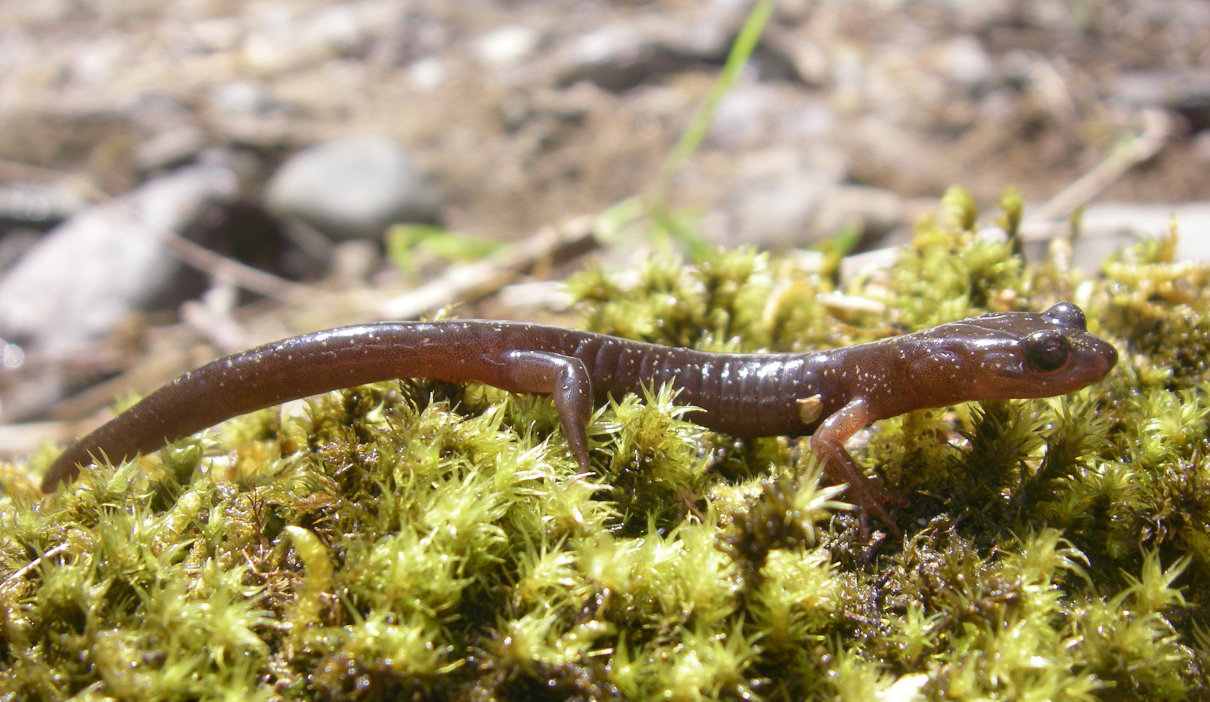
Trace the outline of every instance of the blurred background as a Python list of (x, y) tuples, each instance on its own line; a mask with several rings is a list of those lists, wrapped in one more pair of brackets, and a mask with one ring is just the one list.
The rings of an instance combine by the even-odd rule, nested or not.
[(1091, 271), (1120, 243), (1180, 224), (1182, 257), (1210, 260), (1210, 4), (1202, 0), (1030, 0), (858, 2), (412, 0), (310, 1), (1, 0), (0, 5), (0, 457), (19, 455), (93, 427), (115, 398), (151, 389), (189, 367), (273, 338), (327, 326), (438, 313), (575, 323), (557, 280), (591, 260), (619, 270), (650, 252), (654, 230), (684, 249), (713, 245), (800, 249), (828, 242), (871, 262), (902, 243), (949, 185), (960, 184), (988, 207), (1014, 186), (1026, 200), (1026, 255), (1043, 255), (1051, 238), (1072, 236), (1072, 264)]

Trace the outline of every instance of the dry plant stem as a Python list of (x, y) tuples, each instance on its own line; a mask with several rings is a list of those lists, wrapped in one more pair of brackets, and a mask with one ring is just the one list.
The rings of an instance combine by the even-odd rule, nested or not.
[(284, 236), (307, 255), (318, 260), (328, 260), (333, 256), (336, 245), (317, 229), (299, 220), (290, 220), (284, 228)]
[(50, 442), (61, 443), (70, 441), (76, 433), (70, 423), (50, 421), (51, 422), (32, 422), (16, 424), (0, 424), (0, 457), (12, 458), (30, 455), (42, 445)]
[(65, 551), (68, 547), (68, 543), (61, 543), (34, 559), (24, 566), (5, 577), (3, 581), (0, 581), (0, 590), (8, 587), (13, 583), (21, 579), (26, 574), (35, 568), (47, 558), (51, 558)]
[(581, 249), (596, 247), (596, 218), (588, 216), (582, 216), (542, 230), (530, 237), (510, 245), (497, 255), (485, 261), (453, 267), (438, 279), (405, 293), (382, 302), (378, 309), (378, 316), (389, 319), (412, 319), (455, 303), (475, 301), (498, 291), (514, 281), (526, 271), (544, 262)]
[(200, 335), (214, 347), (226, 353), (230, 353), (248, 345), (247, 335), (243, 327), (233, 316), (236, 299), (235, 289), (231, 285), (222, 284), (211, 288), (201, 300), (192, 300), (183, 304), (180, 309), (180, 315), (183, 322)]
[(86, 198), (92, 201), (99, 201), (112, 197), (89, 179), (77, 173), (70, 173), (7, 159), (0, 159), (0, 178), (13, 181), (30, 180), (40, 182), (52, 182), (57, 181), (70, 183), (74, 187)]
[(152, 387), (170, 377), (181, 368), (186, 367), (195, 359), (186, 351), (184, 346), (166, 346), (145, 360), (136, 361), (121, 375), (88, 388), (79, 393), (56, 404), (50, 413), (53, 418), (64, 420), (80, 417), (94, 413), (111, 403), (115, 397)]
[(1054, 196), (1030, 215), (1027, 227), (1039, 223), (1067, 218), (1078, 209), (1086, 205), (1132, 169), (1154, 157), (1167, 143), (1173, 131), (1172, 120), (1168, 114), (1159, 110), (1147, 110), (1142, 113), (1144, 128), (1142, 134), (1127, 144), (1116, 149), (1096, 166)]
[(183, 263), (217, 278), (229, 280), (240, 287), (245, 289), (285, 303), (299, 303), (316, 298), (316, 292), (309, 287), (291, 282), (216, 253), (174, 234), (166, 240), (169, 249), (174, 256)]

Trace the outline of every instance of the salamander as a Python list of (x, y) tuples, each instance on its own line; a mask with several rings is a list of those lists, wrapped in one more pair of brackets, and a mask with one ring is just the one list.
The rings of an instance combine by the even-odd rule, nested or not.
[(671, 382), (678, 391), (676, 402), (700, 408), (688, 417), (704, 427), (738, 437), (810, 435), (810, 448), (821, 460), (830, 480), (848, 485), (849, 500), (896, 531), (882, 488), (864, 474), (843, 446), (848, 438), (874, 421), (913, 410), (975, 400), (1047, 397), (1071, 392), (1103, 378), (1117, 362), (1114, 346), (1087, 332), (1084, 314), (1077, 306), (1062, 301), (1042, 313), (1020, 312), (992, 313), (940, 325), (928, 330), (845, 347), (804, 353), (715, 353), (644, 343), (606, 335), (526, 323), (479, 320), (428, 322), (384, 322), (342, 327), (289, 338), (220, 359), (178, 377), (69, 447), (49, 468), (41, 488), (49, 493), (96, 457), (125, 461), (239, 414), (336, 389), (395, 378), (424, 378), (456, 383), (476, 381), (514, 392), (548, 394), (553, 398), (570, 452), (583, 470), (590, 469), (586, 428), (595, 402)]

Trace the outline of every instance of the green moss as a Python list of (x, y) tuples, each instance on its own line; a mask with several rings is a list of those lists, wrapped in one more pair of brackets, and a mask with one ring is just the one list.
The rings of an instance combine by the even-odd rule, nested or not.
[[(776, 438), (742, 443), (700, 429), (665, 387), (601, 407), (591, 421), (593, 471), (583, 475), (569, 454), (550, 402), (484, 388), (409, 381), (373, 385), (315, 398), (301, 412), (261, 411), (122, 465), (97, 468), (54, 496), (40, 497), (35, 482), (54, 452), (0, 468), (0, 699), (650, 699), (869, 699), (874, 696), (1001, 700), (1177, 699), (1210, 697), (1210, 593), (1210, 502), (1210, 268), (1175, 262), (1173, 234), (1120, 253), (1090, 280), (1052, 264), (1026, 266), (1014, 252), (1015, 240), (982, 238), (972, 198), (954, 189), (891, 270), (847, 283), (844, 292), (882, 304), (886, 313), (830, 310), (818, 295), (835, 290), (827, 267), (750, 251), (705, 253), (694, 266), (669, 257), (652, 262), (630, 287), (599, 270), (572, 279), (589, 329), (705, 349), (797, 350), (864, 341), (987, 310), (1041, 309), (1064, 298), (1084, 306), (1094, 331), (1115, 341), (1122, 360), (1107, 380), (1071, 396), (914, 412), (877, 424), (854, 454), (908, 503), (898, 512), (907, 538), (869, 543), (837, 490), (823, 485), (804, 445)], [(991, 220), (1011, 235), (1021, 220), (1020, 198), (1009, 194)]]

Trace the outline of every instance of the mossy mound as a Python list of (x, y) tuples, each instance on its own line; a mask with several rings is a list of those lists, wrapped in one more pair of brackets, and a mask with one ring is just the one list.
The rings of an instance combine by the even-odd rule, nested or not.
[[(594, 473), (581, 475), (566, 449), (550, 402), (482, 388), (397, 381), (312, 399), (304, 412), (261, 411), (121, 466), (96, 469), (48, 499), (35, 488), (50, 453), (0, 469), (0, 699), (654, 699), (1027, 699), (1038, 700), (1207, 698), (1210, 689), (1210, 545), (1210, 268), (1173, 262), (1172, 236), (1125, 251), (1089, 280), (1054, 265), (1024, 266), (1008, 240), (979, 238), (970, 200), (955, 191), (890, 272), (836, 290), (829, 268), (746, 251), (716, 253), (694, 264), (654, 261), (634, 288), (622, 289), (602, 272), (585, 272), (571, 281), (593, 330), (706, 349), (795, 350), (859, 342), (989, 310), (1040, 310), (1063, 298), (1085, 308), (1092, 331), (1115, 342), (1122, 359), (1108, 380), (1068, 397), (921, 411), (879, 423), (855, 455), (909, 501), (899, 515), (907, 538), (869, 544), (835, 488), (825, 487), (805, 450), (780, 438), (738, 444), (692, 425), (666, 389), (600, 409), (592, 423)], [(860, 296), (868, 304), (824, 306), (824, 291)], [(1010, 199), (1001, 223), (1011, 235), (1020, 210)]]

